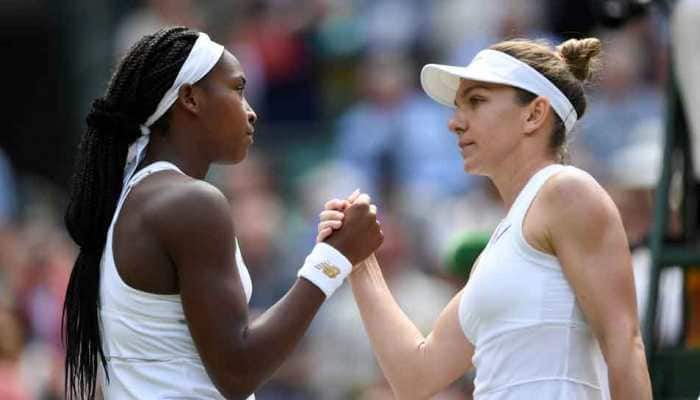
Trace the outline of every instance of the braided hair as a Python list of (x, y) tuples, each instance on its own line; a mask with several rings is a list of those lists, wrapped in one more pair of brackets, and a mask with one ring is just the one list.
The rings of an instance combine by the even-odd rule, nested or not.
[[(123, 185), (124, 169), (129, 145), (140, 136), (140, 125), (154, 111), (163, 95), (172, 85), (198, 36), (197, 32), (184, 27), (174, 27), (161, 30), (138, 41), (121, 61), (110, 81), (104, 97), (95, 100), (86, 119), (87, 127), (81, 138), (70, 191), (70, 200), (65, 216), (65, 221), (69, 234), (81, 249), (71, 273), (62, 314), (63, 338), (66, 348), (64, 391), (67, 398), (95, 398), (98, 357), (106, 371), (106, 359), (103, 353), (98, 321), (99, 285), (99, 265), (107, 234)], [(168, 112), (153, 125), (160, 131), (167, 131)]]

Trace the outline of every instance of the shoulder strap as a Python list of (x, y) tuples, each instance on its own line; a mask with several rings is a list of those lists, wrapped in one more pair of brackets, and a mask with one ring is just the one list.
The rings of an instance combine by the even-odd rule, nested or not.
[(144, 178), (152, 173), (161, 171), (166, 170), (174, 170), (180, 173), (183, 173), (178, 167), (171, 163), (166, 161), (157, 161), (146, 166), (139, 170), (130, 177), (125, 177), (125, 193), (129, 189), (134, 186), (140, 181)]
[(518, 195), (516, 199), (508, 213), (507, 219), (511, 220), (512, 223), (522, 219), (536, 196), (542, 187), (550, 177), (563, 170), (568, 167), (560, 164), (552, 164), (542, 169), (533, 175)]

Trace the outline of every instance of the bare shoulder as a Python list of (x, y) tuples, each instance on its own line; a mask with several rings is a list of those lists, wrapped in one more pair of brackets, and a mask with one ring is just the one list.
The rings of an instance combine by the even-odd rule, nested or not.
[(598, 182), (587, 172), (573, 168), (568, 168), (549, 179), (543, 187), (541, 193), (541, 197), (548, 212), (549, 225), (554, 229), (565, 225), (569, 230), (577, 228), (592, 231), (598, 227), (602, 227), (611, 221), (619, 219), (618, 211), (611, 198)]
[(199, 233), (208, 233), (207, 237), (214, 233), (224, 236), (233, 236), (230, 206), (225, 196), (215, 187), (207, 182), (182, 175), (173, 173), (154, 178), (150, 186), (151, 194), (143, 209), (144, 220), (161, 238), (165, 239), (184, 234), (191, 240), (199, 240)]

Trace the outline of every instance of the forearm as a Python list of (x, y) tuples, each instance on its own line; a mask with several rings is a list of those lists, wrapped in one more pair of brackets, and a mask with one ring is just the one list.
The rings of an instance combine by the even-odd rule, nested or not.
[(611, 400), (637, 400), (652, 399), (650, 380), (648, 372), (643, 343), (640, 337), (637, 336), (633, 339), (618, 343), (609, 343), (604, 346), (604, 354), (608, 369), (608, 377), (611, 395)]
[(253, 356), (251, 360), (256, 380), (265, 379), (275, 370), (292, 351), (304, 334), (323, 301), (342, 285), (344, 280), (352, 270), (352, 263), (333, 246), (325, 243), (318, 243), (306, 259), (297, 276), (299, 277), (287, 294), (279, 301), (244, 330), (243, 343), (247, 356)]
[(400, 399), (415, 398), (421, 398), (420, 390), (426, 389), (420, 383), (423, 376), (420, 369), (424, 364), (422, 360), (422, 347), (426, 341), (423, 335), (402, 311), (389, 290), (375, 257), (372, 255), (350, 275), (350, 283), (371, 343), (379, 363), (396, 396)]
[(244, 330), (242, 340), (245, 354), (247, 375), (253, 386), (257, 387), (270, 377), (290, 355), (304, 335), (317, 312), (325, 299), (325, 295), (313, 284), (305, 279), (299, 278), (285, 296), (256, 319)]

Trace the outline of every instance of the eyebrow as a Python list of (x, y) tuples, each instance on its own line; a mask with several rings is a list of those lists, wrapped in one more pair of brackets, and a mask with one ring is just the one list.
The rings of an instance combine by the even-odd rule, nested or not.
[(491, 90), (489, 87), (482, 85), (476, 85), (469, 87), (463, 91), (462, 92), (462, 93), (455, 97), (454, 104), (457, 108), (458, 107), (457, 102), (457, 98), (462, 98), (462, 99), (466, 98), (469, 93), (473, 91), (478, 89)]

